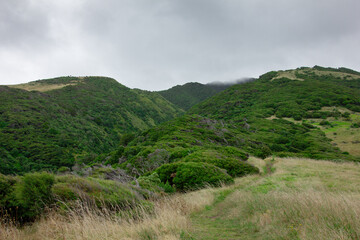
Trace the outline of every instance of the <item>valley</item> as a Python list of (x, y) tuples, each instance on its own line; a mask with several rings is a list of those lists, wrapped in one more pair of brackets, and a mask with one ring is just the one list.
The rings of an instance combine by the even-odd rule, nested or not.
[(108, 77), (62, 77), (9, 86), (0, 86), (0, 235), (1, 239), (354, 239), (360, 238), (358, 215), (360, 199), (357, 184), (359, 180), (360, 145), (360, 73), (347, 68), (328, 68), (316, 66), (289, 70), (268, 72), (255, 79), (231, 85), (190, 83), (157, 92), (129, 88)]

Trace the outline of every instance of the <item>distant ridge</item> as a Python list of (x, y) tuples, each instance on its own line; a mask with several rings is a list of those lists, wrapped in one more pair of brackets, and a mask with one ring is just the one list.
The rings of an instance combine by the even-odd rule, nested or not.
[(167, 90), (159, 91), (157, 92), (169, 101), (180, 108), (184, 110), (189, 110), (193, 106), (226, 89), (234, 85), (243, 83), (254, 79), (241, 79), (236, 81), (230, 82), (214, 82), (206, 84), (196, 83), (198, 82), (193, 82), (187, 83), (183, 85), (178, 85), (171, 88)]

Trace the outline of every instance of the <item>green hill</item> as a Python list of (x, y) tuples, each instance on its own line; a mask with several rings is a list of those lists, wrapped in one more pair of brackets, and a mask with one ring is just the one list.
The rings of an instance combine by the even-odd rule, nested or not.
[[(117, 164), (118, 157), (122, 157), (119, 166), (139, 175), (155, 169), (163, 164), (186, 161), (210, 163), (225, 169), (230, 173), (234, 167), (229, 163), (236, 162), (247, 160), (246, 153), (262, 158), (274, 155), (280, 156), (305, 157), (316, 159), (328, 159), (336, 161), (350, 160), (354, 161), (359, 160), (360, 155), (345, 150), (331, 139), (338, 135), (330, 135), (339, 130), (346, 132), (350, 137), (359, 136), (360, 113), (360, 74), (354, 71), (346, 69), (333, 69), (314, 67), (287, 71), (271, 72), (263, 75), (257, 80), (239, 85), (235, 85), (195, 106), (184, 116), (143, 132), (118, 150), (112, 164)], [(358, 149), (360, 141), (347, 140), (352, 149)], [(343, 138), (338, 137), (343, 140), (347, 134), (342, 134)]]
[(88, 162), (99, 154), (109, 152), (117, 147), (120, 137), (125, 133), (140, 131), (154, 126), (159, 123), (173, 118), (182, 113), (180, 109), (170, 103), (159, 94), (146, 91), (136, 90), (125, 87), (113, 79), (102, 77), (63, 77), (53, 79), (43, 80), (12, 86), (0, 86), (0, 172), (5, 174), (29, 172), (44, 169), (53, 170), (63, 166), (72, 166), (76, 160)]
[(178, 85), (167, 90), (157, 92), (169, 101), (180, 108), (185, 110), (189, 110), (193, 106), (202, 101), (231, 86), (233, 84), (204, 84), (194, 82), (188, 83), (182, 85)]

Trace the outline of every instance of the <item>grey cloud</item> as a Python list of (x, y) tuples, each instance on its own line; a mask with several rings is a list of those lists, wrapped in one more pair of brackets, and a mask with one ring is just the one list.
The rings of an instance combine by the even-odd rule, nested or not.
[[(20, 67), (28, 69), (26, 75), (11, 73), (11, 63), (6, 62), (7, 69), (0, 69), (0, 79), (13, 75), (13, 81), (28, 81), (42, 77), (62, 75), (104, 75), (116, 78), (120, 82), (128, 86), (151, 90), (162, 89), (192, 81), (204, 82), (227, 81), (244, 77), (254, 77), (271, 70), (292, 68), (307, 65), (344, 66), (356, 69), (360, 65), (360, 60), (356, 53), (360, 50), (358, 42), (360, 35), (359, 14), (360, 4), (359, 0), (320, 0), (316, 1), (304, 0), (276, 0), (272, 1), (260, 0), (247, 1), (243, 0), (156, 0), (108, 0), (104, 1), (88, 0), (76, 1), (76, 5), (69, 0), (59, 1), (39, 1), (48, 5), (36, 4), (36, 1), (16, 0), (16, 4), (1, 11), (2, 15), (0, 19), (5, 22), (0, 29), (1, 34), (8, 32), (7, 40), (0, 40), (0, 62), (5, 51), (7, 56), (14, 53)], [(41, 34), (47, 40), (39, 40), (36, 67), (29, 60), (31, 54), (19, 51), (27, 39), (32, 43)], [(19, 17), (14, 9), (26, 9), (24, 16)], [(3, 50), (10, 43), (15, 51)], [(8, 15), (12, 21), (5, 21)], [(32, 28), (36, 31), (26, 31)]]
[(30, 1), (16, 0), (6, 1), (0, 1), (0, 48), (32, 48), (35, 46), (41, 46), (44, 42), (48, 40), (49, 24), (49, 20), (46, 13), (32, 5)]

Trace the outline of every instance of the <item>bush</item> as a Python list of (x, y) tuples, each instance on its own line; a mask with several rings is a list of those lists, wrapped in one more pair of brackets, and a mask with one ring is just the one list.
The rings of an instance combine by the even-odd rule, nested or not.
[(0, 174), (0, 208), (8, 208), (9, 206), (9, 202), (11, 199), (12, 195), (14, 191), (14, 185), (16, 184), (17, 180), (17, 178)]
[(140, 186), (144, 189), (146, 189), (153, 192), (159, 192), (159, 187), (161, 183), (161, 181), (158, 174), (155, 172), (148, 176), (142, 176), (137, 179)]
[(241, 159), (245, 161), (246, 160), (248, 159), (249, 155), (246, 153), (235, 147), (229, 146), (225, 146), (227, 147), (220, 148), (226, 153), (224, 154), (229, 154), (236, 157)]
[(169, 182), (170, 185), (175, 185), (176, 189), (181, 190), (191, 190), (205, 187), (207, 185), (218, 186), (222, 183), (233, 183), (233, 179), (229, 175), (219, 168), (213, 165), (204, 163), (188, 162), (178, 162), (176, 163), (166, 164), (162, 166), (155, 170), (159, 174), (160, 180), (164, 183)]
[(265, 145), (264, 145), (259, 148), (255, 150), (254, 154), (257, 158), (258, 157), (262, 159), (265, 159), (266, 157), (271, 156), (272, 153), (269, 147)]
[(65, 166), (60, 167), (57, 171), (57, 172), (61, 174), (62, 173), (70, 172), (70, 168)]
[(107, 207), (111, 208), (116, 207), (126, 208), (135, 206), (143, 196), (136, 193), (136, 190), (127, 185), (115, 181), (93, 178), (88, 178), (66, 175), (57, 177), (56, 182), (53, 188), (53, 193), (56, 198), (67, 203), (66, 204), (71, 207), (73, 200), (79, 200), (88, 203), (94, 203), (98, 208)]
[(326, 126), (324, 125), (328, 126), (331, 126), (331, 123), (329, 121), (323, 120), (319, 123), (321, 126)]
[(226, 170), (229, 175), (233, 177), (238, 177), (243, 176), (248, 174), (257, 173), (259, 172), (259, 169), (248, 163), (244, 161), (242, 161), (238, 159), (222, 156), (216, 156), (215, 154), (211, 156), (200, 156), (198, 155), (202, 153), (195, 152), (195, 153), (189, 155), (182, 161), (189, 162), (202, 162), (210, 164)]
[(164, 184), (165, 183), (160, 183), (160, 188), (161, 186), (164, 190), (164, 192), (169, 193), (175, 193), (176, 191), (175, 187), (171, 186), (169, 183), (169, 181), (168, 181)]
[(38, 216), (43, 212), (45, 207), (50, 205), (53, 199), (51, 189), (53, 185), (55, 180), (53, 175), (48, 173), (43, 172), (41, 173), (30, 173), (25, 175), (22, 179), (16, 186), (16, 199), (19, 205), (23, 210), (22, 216), (25, 220), (34, 218)]

